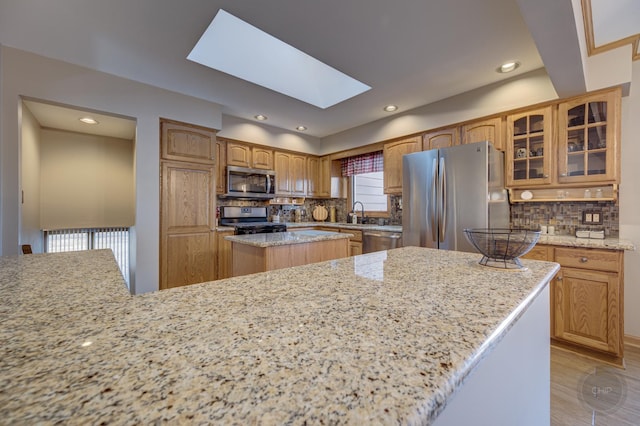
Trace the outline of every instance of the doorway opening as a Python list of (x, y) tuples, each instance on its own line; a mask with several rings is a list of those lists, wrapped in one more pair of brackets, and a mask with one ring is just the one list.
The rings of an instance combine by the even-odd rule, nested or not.
[(38, 253), (107, 248), (112, 250), (128, 286), (133, 273), (128, 264), (133, 264), (129, 247), (129, 229), (135, 222), (135, 146), (136, 120), (132, 118), (29, 98), (23, 98), (21, 104), (20, 175), (21, 204), (20, 209), (20, 244), (30, 244), (34, 253)]

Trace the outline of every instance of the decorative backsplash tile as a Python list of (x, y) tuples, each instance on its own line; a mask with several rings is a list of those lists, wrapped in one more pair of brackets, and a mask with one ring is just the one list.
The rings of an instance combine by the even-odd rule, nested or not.
[[(556, 234), (565, 235), (575, 235), (576, 229), (595, 230), (604, 230), (606, 236), (617, 237), (619, 233), (619, 208), (614, 202), (606, 201), (599, 202), (586, 202), (516, 203), (511, 205), (511, 226), (517, 228), (527, 228), (534, 229), (541, 225), (555, 225)], [(602, 215), (602, 225), (586, 225), (582, 224), (583, 211), (596, 211)]]
[[(579, 202), (515, 203), (511, 205), (511, 211), (510, 226), (514, 228), (525, 228), (536, 229), (541, 225), (554, 225), (557, 235), (575, 235), (576, 229), (595, 230), (604, 230), (606, 236), (615, 237), (619, 236), (619, 208), (614, 202), (602, 201), (600, 202)], [(305, 199), (304, 204), (296, 206), (270, 205), (265, 201), (244, 201), (221, 198), (216, 201), (218, 206), (234, 205), (245, 206), (268, 206), (268, 213), (269, 217), (279, 213), (283, 222), (292, 222), (295, 218), (295, 210), (300, 209), (302, 214), (300, 216), (302, 221), (313, 221), (311, 214), (317, 205), (325, 206), (329, 210), (332, 206), (336, 208), (336, 222), (346, 222), (351, 208), (347, 203), (347, 199)], [(385, 224), (396, 225), (402, 225), (402, 196), (390, 195), (390, 218), (367, 218), (367, 223), (377, 224), (381, 222)], [(583, 211), (596, 211), (602, 215), (602, 225), (582, 225), (582, 217)]]

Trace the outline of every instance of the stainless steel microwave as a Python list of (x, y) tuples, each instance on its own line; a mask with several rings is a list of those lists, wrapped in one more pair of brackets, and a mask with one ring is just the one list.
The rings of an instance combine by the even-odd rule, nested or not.
[(275, 171), (271, 170), (253, 169), (234, 166), (227, 166), (227, 191), (225, 195), (227, 197), (250, 199), (267, 199), (274, 198), (275, 194)]

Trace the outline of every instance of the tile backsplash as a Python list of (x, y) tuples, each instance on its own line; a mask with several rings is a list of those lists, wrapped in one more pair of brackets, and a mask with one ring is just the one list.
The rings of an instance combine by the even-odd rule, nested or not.
[[(599, 202), (543, 202), (516, 203), (512, 204), (510, 210), (510, 226), (514, 228), (528, 228), (535, 229), (542, 225), (554, 225), (558, 235), (575, 235), (576, 229), (599, 230), (604, 230), (606, 236), (615, 237), (619, 236), (619, 207), (613, 202), (601, 201)], [(317, 204), (324, 206), (329, 210), (332, 206), (336, 208), (336, 222), (346, 222), (351, 208), (345, 199), (334, 198), (330, 199), (317, 199), (307, 198), (302, 205), (295, 206), (271, 205), (264, 201), (243, 201), (219, 198), (216, 205), (267, 206), (269, 218), (279, 212), (282, 222), (294, 222), (294, 209), (300, 209), (302, 213), (301, 220), (313, 222), (312, 213)], [(382, 219), (383, 224), (402, 225), (402, 196), (390, 195), (390, 217)], [(602, 225), (586, 225), (582, 223), (582, 217), (583, 211), (596, 211), (602, 215)], [(382, 221), (378, 218), (367, 218), (367, 222), (376, 224)]]
[[(517, 228), (536, 228), (540, 225), (555, 225), (556, 234), (565, 235), (575, 235), (576, 229), (597, 230), (604, 230), (606, 236), (617, 237), (619, 233), (619, 207), (613, 202), (562, 202), (540, 203), (533, 202), (527, 203), (515, 203), (511, 205), (511, 226)], [(602, 215), (602, 225), (586, 225), (582, 223), (583, 211), (596, 211)]]

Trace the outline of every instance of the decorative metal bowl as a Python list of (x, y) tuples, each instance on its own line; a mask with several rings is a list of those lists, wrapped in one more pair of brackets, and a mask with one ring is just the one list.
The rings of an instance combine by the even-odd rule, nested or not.
[(525, 269), (518, 258), (531, 250), (537, 242), (540, 236), (541, 232), (532, 230), (522, 229), (486, 228), (488, 229), (463, 229), (467, 239), (483, 256), (479, 262), (481, 265), (498, 267), (508, 269)]

